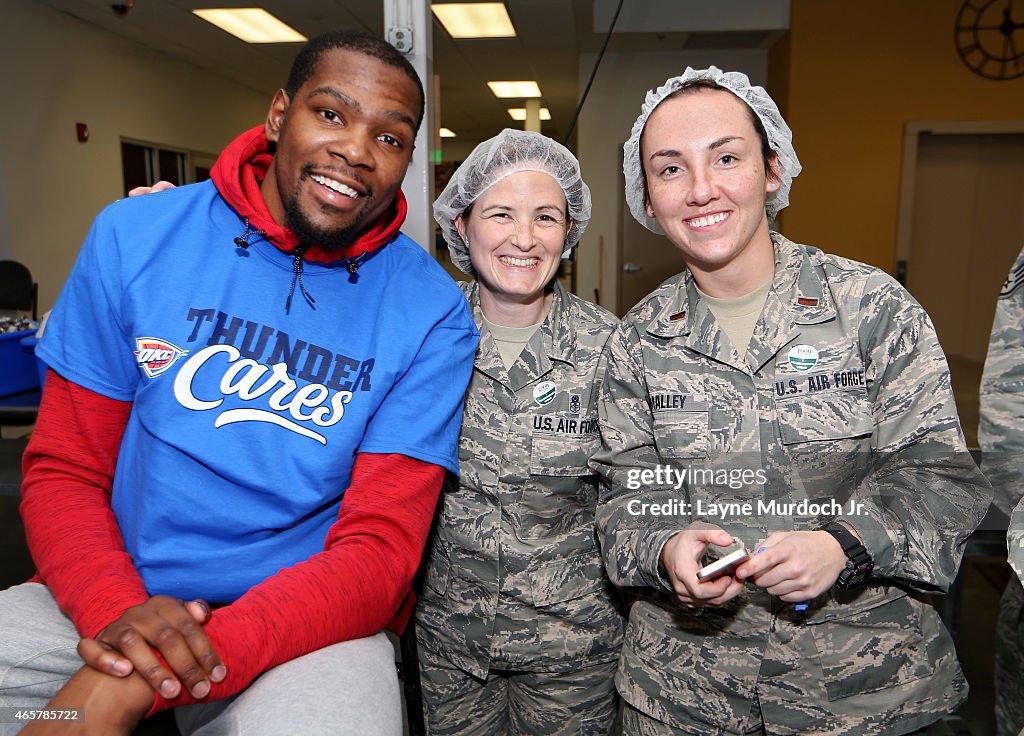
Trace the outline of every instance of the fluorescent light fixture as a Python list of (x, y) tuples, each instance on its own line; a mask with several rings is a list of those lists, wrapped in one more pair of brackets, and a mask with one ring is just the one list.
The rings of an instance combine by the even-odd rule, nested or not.
[(453, 38), (490, 38), (515, 37), (516, 33), (503, 2), (481, 2), (479, 3), (436, 3), (431, 6), (433, 13)]
[(446, 127), (442, 127), (439, 131), (439, 136), (442, 138), (452, 138), (457, 137), (455, 133)]
[(542, 97), (539, 87), (535, 81), (492, 81), (486, 83), (496, 97), (503, 98), (537, 98)]
[(307, 38), (266, 11), (261, 8), (248, 8), (218, 9), (196, 9), (191, 11), (201, 18), (248, 43), (274, 43), (305, 42)]
[[(516, 121), (525, 121), (527, 114), (526, 108), (509, 108), (507, 111), (511, 118)], [(544, 121), (548, 121), (552, 120), (550, 110), (543, 106), (540, 110), (540, 120)]]

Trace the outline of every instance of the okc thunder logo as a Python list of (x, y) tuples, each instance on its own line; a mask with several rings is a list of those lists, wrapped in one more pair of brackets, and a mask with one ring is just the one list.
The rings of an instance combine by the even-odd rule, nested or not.
[(136, 339), (137, 349), (134, 353), (139, 364), (150, 378), (156, 377), (171, 367), (178, 358), (189, 353), (167, 341), (151, 337), (141, 337)]

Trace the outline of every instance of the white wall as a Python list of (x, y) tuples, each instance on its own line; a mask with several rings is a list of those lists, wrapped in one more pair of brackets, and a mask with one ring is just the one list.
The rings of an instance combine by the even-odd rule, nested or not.
[[(694, 52), (608, 53), (603, 60), (577, 125), (578, 154), (584, 178), (590, 187), (594, 202), (592, 218), (577, 254), (577, 294), (593, 301), (595, 288), (599, 288), (601, 304), (614, 312), (619, 275), (618, 253), (622, 216), (632, 217), (625, 206), (622, 187), (621, 158), (622, 147), (641, 109), (647, 90), (660, 86), (668, 78), (682, 73), (687, 65), (702, 69), (713, 64), (723, 69), (746, 72), (755, 84), (765, 85), (767, 66), (767, 50), (736, 50), (732, 51)], [(580, 56), (579, 89), (584, 89), (596, 58), (595, 53)], [(603, 277), (599, 285), (599, 244), (603, 237)], [(622, 305), (626, 310), (633, 305)]]
[[(189, 150), (218, 153), (234, 136), (263, 121), (273, 90), (263, 95), (152, 51), (143, 46), (27, 0), (0, 0), (0, 95), (4, 108), (0, 128), (0, 258), (16, 259), (28, 265), (40, 287), (40, 312), (52, 307), (95, 214), (122, 194), (120, 140), (122, 136)], [(87, 122), (91, 135), (86, 144), (76, 142), (75, 122)]]

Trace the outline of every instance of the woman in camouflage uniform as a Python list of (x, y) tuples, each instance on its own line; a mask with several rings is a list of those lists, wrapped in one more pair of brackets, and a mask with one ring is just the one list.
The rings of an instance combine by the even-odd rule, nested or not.
[(602, 566), (595, 535), (596, 481), (587, 464), (599, 444), (596, 403), (599, 356), (617, 320), (608, 312), (565, 291), (554, 276), (561, 258), (568, 257), (590, 219), (590, 191), (581, 178), (578, 162), (566, 148), (539, 134), (509, 130), (479, 145), (455, 173), (433, 208), (456, 266), (475, 279), (462, 284), (482, 335), (466, 400), (460, 443), (460, 480), (446, 490), (416, 620), (425, 711), (430, 734), (562, 734), (572, 736), (609, 733), (617, 713), (613, 682), (623, 624)]
[[(1024, 572), (1024, 491), (1024, 410), (1024, 249), (1011, 268), (999, 294), (980, 389), (980, 416), (978, 439), (983, 455), (982, 467), (994, 490), (994, 506), (1011, 518), (1007, 539), (1010, 564), (1019, 576)], [(996, 736), (1017, 736), (1024, 728), (1024, 589), (1017, 576), (1010, 576), (1001, 598), (996, 625), (994, 665)]]
[[(615, 583), (643, 591), (631, 608), (616, 685), (626, 703), (623, 723), (627, 734), (904, 734), (922, 729), (964, 701), (967, 689), (951, 640), (923, 593), (946, 589), (956, 574), (965, 540), (985, 513), (991, 491), (969, 457), (958, 421), (945, 360), (928, 316), (900, 285), (878, 269), (791, 242), (769, 228), (770, 219), (788, 203), (789, 184), (800, 170), (788, 127), (770, 97), (741, 74), (712, 69), (687, 71), (649, 94), (624, 151), (626, 196), (635, 219), (671, 240), (687, 267), (630, 310), (610, 339), (600, 409), (603, 447), (591, 464), (604, 476), (597, 523), (608, 574)], [(702, 583), (696, 575), (708, 544), (728, 544), (734, 534), (756, 553), (733, 573)]]

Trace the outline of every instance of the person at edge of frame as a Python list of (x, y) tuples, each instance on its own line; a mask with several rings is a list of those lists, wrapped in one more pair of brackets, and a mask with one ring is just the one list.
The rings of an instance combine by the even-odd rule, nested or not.
[(584, 736), (610, 733), (618, 711), (613, 679), (624, 625), (613, 588), (605, 575), (595, 535), (596, 481), (587, 464), (599, 444), (596, 410), (599, 357), (617, 319), (601, 307), (569, 294), (556, 279), (558, 265), (577, 246), (591, 216), (591, 197), (575, 157), (564, 146), (538, 133), (507, 129), (479, 145), (457, 169), (433, 208), (455, 265), (474, 279), (461, 283), (481, 335), (466, 401), (459, 444), (460, 480), (443, 491), (440, 516), (415, 617), (425, 718), (431, 735)]
[[(947, 365), (928, 315), (896, 281), (878, 269), (792, 242), (770, 227), (800, 169), (789, 129), (771, 98), (742, 73), (688, 69), (648, 95), (624, 149), (625, 195), (634, 218), (679, 249), (685, 269), (632, 308), (608, 342), (606, 371), (599, 408), (603, 446), (591, 463), (603, 478), (596, 522), (607, 570), (614, 583), (641, 591), (629, 617), (617, 679), (626, 734), (902, 734), (920, 732), (964, 701), (968, 690), (950, 636), (923, 595), (948, 588), (957, 571), (966, 539), (989, 505), (990, 488), (967, 451), (952, 395)], [(697, 576), (708, 544), (729, 545), (735, 535), (753, 554), (732, 573), (702, 583)]]
[[(286, 86), (274, 95), (264, 124), (241, 135), (221, 153), (209, 181), (114, 203), (98, 216), (51, 316), (39, 353), (49, 368), (35, 432), (25, 453), (22, 513), (38, 577), (0, 593), (0, 705), (81, 714), (79, 721), (34, 720), (23, 733), (128, 734), (146, 716), (173, 706), (179, 729), (185, 734), (402, 734), (402, 716), (393, 649), (382, 628), (402, 629), (411, 612), (410, 585), (419, 563), (445, 472), (458, 472), (457, 436), (478, 333), (460, 289), (424, 250), (399, 232), (407, 210), (401, 187), (424, 110), (422, 85), (411, 65), (386, 42), (365, 34), (335, 32), (312, 39), (296, 56)], [(4, 735), (20, 724), (2, 723)]]
[(1016, 736), (1024, 730), (1024, 676), (1021, 671), (1024, 666), (1024, 588), (1019, 577), (1024, 569), (1021, 546), (1024, 490), (1024, 349), (1024, 255), (1022, 249), (999, 293), (980, 389), (980, 417), (978, 437), (982, 455), (982, 468), (993, 487), (995, 507), (1012, 519), (1008, 532), (1008, 560), (1015, 574), (1010, 576), (1000, 601), (994, 640), (994, 672), (996, 736)]

